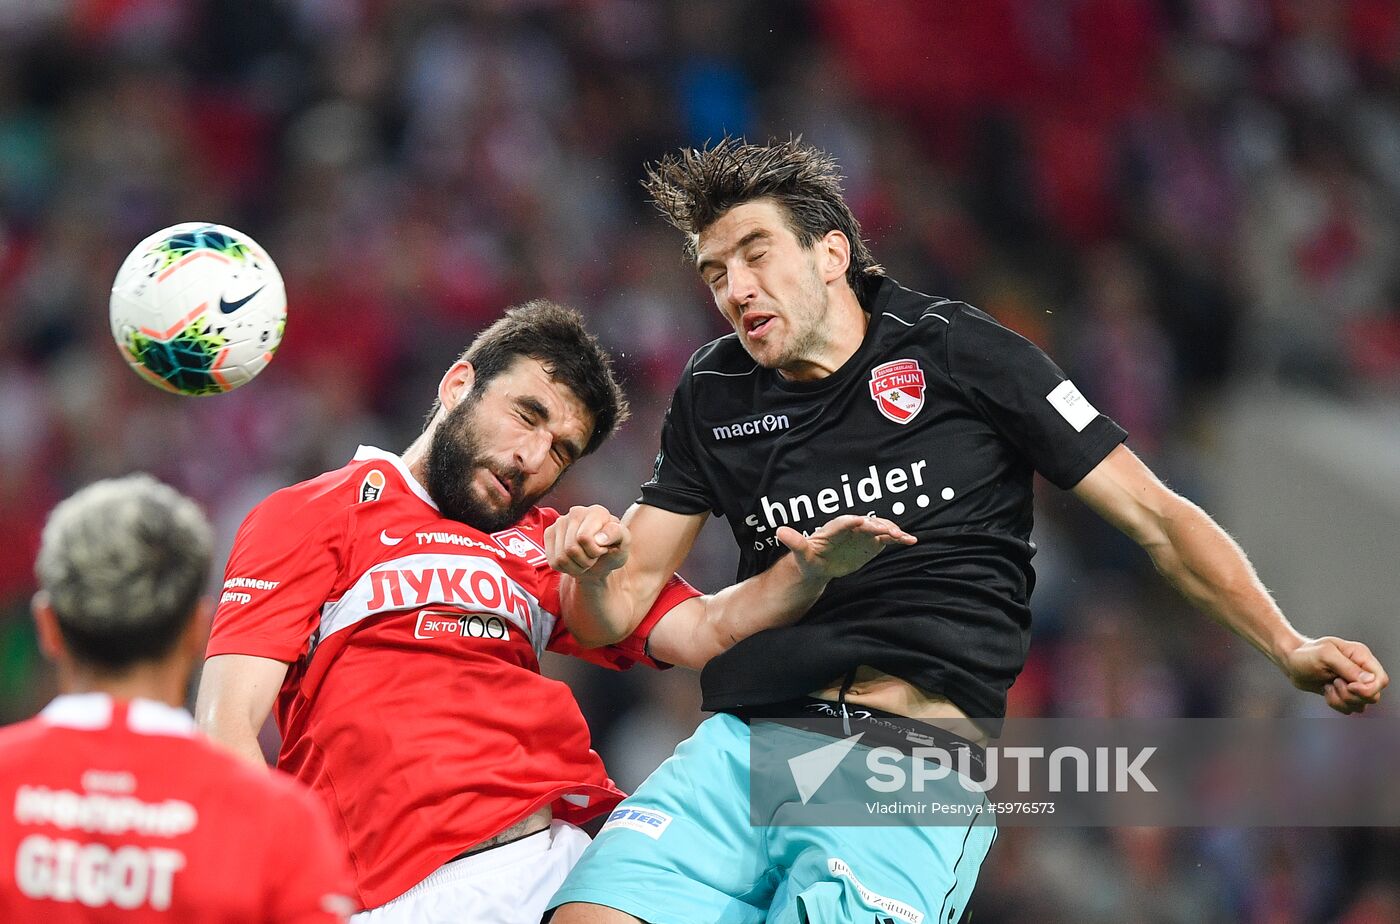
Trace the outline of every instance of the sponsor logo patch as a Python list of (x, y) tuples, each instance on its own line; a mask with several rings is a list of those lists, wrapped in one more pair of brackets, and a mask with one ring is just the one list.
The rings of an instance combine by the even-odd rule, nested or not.
[(847, 878), (865, 903), (908, 924), (921, 924), (925, 917), (923, 913), (903, 902), (872, 892), (859, 881), (847, 863), (839, 858), (828, 858), (828, 867), (831, 875)]
[(377, 501), (382, 495), (386, 484), (386, 479), (382, 471), (372, 468), (365, 476), (361, 483), (359, 490), (359, 502)]
[(544, 549), (517, 528), (513, 528), (504, 531), (493, 533), (492, 538), (504, 549), (511, 554), (525, 559), (532, 565), (540, 565), (546, 563), (547, 555)]
[(910, 422), (924, 406), (925, 376), (917, 361), (912, 359), (900, 359), (882, 364), (871, 370), (870, 394), (881, 414), (897, 424), (904, 425)]
[(220, 604), (231, 603), (244, 604), (252, 602), (252, 595), (248, 590), (262, 591), (275, 589), (280, 582), (244, 577), (234, 577), (225, 581), (223, 585), (224, 590), (220, 598)]
[[(412, 612), (416, 620), (419, 611), (443, 614), (453, 621), (465, 616), (498, 617), (508, 624), (510, 641), (524, 640), (540, 655), (555, 626), (556, 616), (540, 606), (540, 601), (508, 574), (504, 562), (479, 554), (456, 550), (452, 552), (421, 552), (393, 559), (365, 572), (341, 598), (323, 607), (317, 631), (318, 641), (354, 626), (379, 613)], [(497, 630), (483, 622), (481, 629), (483, 638), (491, 638)], [(477, 624), (456, 627), (470, 637)], [(413, 624), (405, 614), (404, 629)], [(452, 632), (451, 628), (436, 627), (439, 631)]]
[(613, 828), (624, 828), (640, 832), (654, 839), (659, 839), (671, 822), (673, 816), (659, 811), (626, 807), (619, 807), (612, 812), (600, 832)]
[(483, 638), (501, 640), (509, 640), (509, 630), (506, 622), (498, 616), (478, 614), (462, 615), (458, 613), (425, 610), (418, 614), (413, 637), (420, 639), (443, 638)]
[(1055, 409), (1077, 432), (1081, 432), (1095, 419), (1099, 416), (1099, 412), (1088, 402), (1071, 381), (1066, 380), (1061, 383), (1046, 396), (1047, 400)]
[(715, 440), (720, 441), (737, 437), (762, 434), (787, 429), (790, 425), (788, 416), (784, 414), (768, 414), (763, 417), (731, 424), (712, 427), (712, 434)]
[(242, 577), (234, 577), (226, 580), (223, 585), (224, 589), (239, 588), (249, 588), (259, 590), (271, 590), (276, 588), (280, 582), (261, 579)]
[(414, 534), (419, 545), (445, 544), (473, 548), (488, 552), (503, 560), (507, 552), (494, 545), (490, 545), (478, 539), (467, 535), (438, 531), (418, 532)]

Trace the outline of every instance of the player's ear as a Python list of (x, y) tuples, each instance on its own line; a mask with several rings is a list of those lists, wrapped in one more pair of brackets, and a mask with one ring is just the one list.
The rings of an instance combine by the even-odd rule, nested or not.
[(830, 284), (844, 278), (849, 267), (851, 256), (851, 248), (850, 241), (844, 233), (832, 228), (818, 243), (818, 266), (823, 282)]
[(58, 624), (56, 613), (53, 609), (49, 595), (46, 591), (41, 590), (35, 593), (31, 601), (31, 609), (36, 627), (37, 642), (41, 652), (48, 660), (56, 663), (64, 657), (66, 650)]
[(471, 363), (461, 359), (447, 370), (440, 383), (438, 396), (441, 406), (448, 411), (452, 410), (472, 388), (475, 378), (475, 370)]

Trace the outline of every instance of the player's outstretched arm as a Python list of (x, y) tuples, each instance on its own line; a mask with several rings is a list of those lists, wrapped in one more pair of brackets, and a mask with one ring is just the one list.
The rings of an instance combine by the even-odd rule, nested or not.
[(209, 737), (224, 744), (239, 755), (260, 766), (267, 766), (258, 741), (258, 735), (269, 713), (288, 670), (288, 663), (261, 657), (233, 654), (211, 656), (204, 665), (196, 701), (196, 719), (199, 726)]
[(1258, 648), (1277, 665), (1297, 688), (1323, 695), (1328, 705), (1342, 713), (1359, 712), (1378, 701), (1389, 680), (1385, 670), (1365, 644), (1333, 637), (1307, 638), (1295, 630), (1274, 602), (1239, 546), (1201, 509), (1165, 487), (1131, 451), (1121, 444), (1072, 490), (1092, 509), (1143, 547), (1161, 572), (1188, 600)]
[(573, 507), (545, 530), (545, 546), (549, 564), (563, 575), (560, 591), (564, 622), (579, 643), (591, 648), (616, 643), (633, 632), (687, 554), (708, 515), (683, 515), (638, 503), (620, 520), (600, 505)]
[(821, 595), (830, 581), (858, 570), (889, 545), (913, 545), (917, 540), (891, 521), (876, 517), (848, 515), (833, 519), (808, 536), (788, 527), (780, 527), (775, 535), (790, 551), (764, 572), (718, 592), (684, 601), (664, 615), (650, 632), (648, 650), (656, 659), (697, 669), (740, 640), (764, 629), (789, 624), (801, 617)]

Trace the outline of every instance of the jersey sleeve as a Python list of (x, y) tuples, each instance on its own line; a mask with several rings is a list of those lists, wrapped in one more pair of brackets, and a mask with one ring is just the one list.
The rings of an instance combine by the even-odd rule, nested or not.
[(239, 529), (231, 551), (205, 657), (226, 654), (252, 655), (292, 663), (304, 653), (318, 624), (321, 608), (335, 588), (345, 543), (345, 507), (326, 503), (324, 497), (306, 498), (291, 488), (275, 493), (252, 511)]
[(1051, 359), (1035, 345), (975, 308), (964, 306), (951, 317), (947, 338), (947, 361), (950, 376), (973, 406), (1052, 483), (1064, 489), (1072, 488), (1127, 437), (1126, 431), (1111, 419), (1095, 410)]
[(670, 665), (652, 658), (647, 651), (647, 642), (653, 628), (664, 616), (681, 603), (701, 594), (678, 575), (674, 575), (663, 588), (651, 608), (631, 635), (616, 644), (594, 648), (587, 648), (579, 644), (565, 626), (562, 618), (558, 621), (548, 646), (553, 651), (578, 657), (598, 665), (616, 670), (625, 670), (637, 664), (664, 669)]
[(713, 496), (700, 464), (691, 394), (693, 387), (692, 369), (694, 361), (693, 357), (681, 378), (663, 422), (659, 450), (655, 460), (652, 478), (642, 485), (639, 502), (680, 514), (691, 515), (707, 512), (718, 512), (720, 505)]
[(268, 905), (273, 909), (267, 920), (276, 924), (342, 924), (359, 908), (353, 898), (354, 884), (346, 849), (334, 832), (324, 809), (309, 792), (291, 788), (296, 784), (278, 779), (285, 787), (273, 847)]

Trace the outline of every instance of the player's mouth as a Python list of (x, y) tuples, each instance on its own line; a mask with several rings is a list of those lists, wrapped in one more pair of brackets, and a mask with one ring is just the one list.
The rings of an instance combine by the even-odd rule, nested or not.
[(776, 316), (759, 312), (750, 312), (742, 318), (742, 327), (746, 337), (750, 340), (760, 340), (773, 329)]
[(484, 469), (488, 486), (493, 492), (501, 496), (507, 505), (513, 501), (513, 493), (508, 483), (501, 477), (489, 469)]

